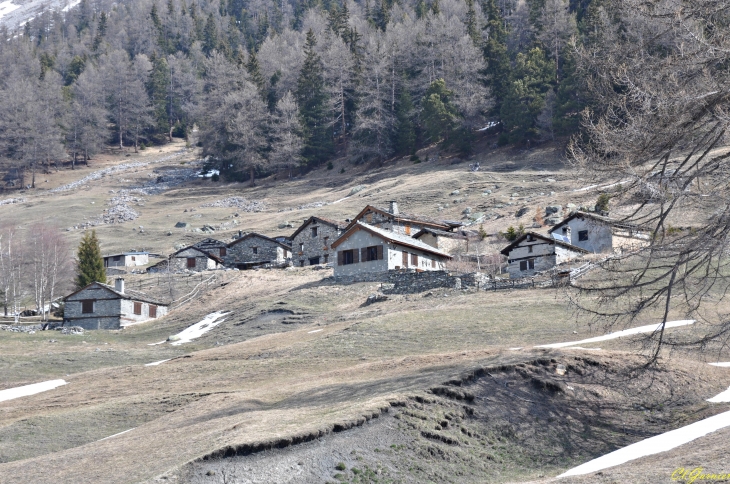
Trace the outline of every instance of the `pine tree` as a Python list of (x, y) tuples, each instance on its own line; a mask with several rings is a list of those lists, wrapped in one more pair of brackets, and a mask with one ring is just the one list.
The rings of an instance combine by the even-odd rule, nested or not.
[(204, 29), (203, 34), (203, 50), (208, 56), (214, 50), (218, 49), (219, 43), (218, 32), (214, 17), (211, 12), (208, 16)]
[(168, 118), (168, 90), (170, 83), (170, 72), (168, 64), (166, 60), (163, 56), (159, 56), (153, 53), (151, 60), (152, 64), (152, 69), (146, 86), (153, 108), (153, 118), (158, 132), (163, 133), (167, 133), (170, 129)]
[(82, 240), (78, 248), (77, 275), (75, 283), (78, 289), (85, 287), (94, 282), (106, 283), (106, 273), (98, 239), (94, 229), (92, 232), (85, 232)]
[(507, 31), (495, 0), (484, 0), (483, 9), (487, 18), (488, 37), (484, 47), (484, 57), (487, 63), (487, 67), (485, 73), (495, 101), (492, 113), (499, 114), (506, 93), (510, 72), (510, 63), (507, 50)]
[(474, 8), (474, 0), (467, 0), (467, 7), (468, 5), (467, 16), (465, 22), (467, 33), (474, 43), (475, 47), (480, 47), (482, 43), (481, 35), (479, 33), (477, 17), (476, 12)]
[(427, 15), (428, 11), (428, 9), (424, 1), (425, 0), (418, 0), (418, 1), (415, 8), (416, 15), (419, 20), (423, 18)]
[(456, 107), (452, 104), (454, 93), (446, 87), (446, 83), (443, 79), (439, 79), (431, 83), (424, 96), (422, 104), (423, 110), (422, 117), (426, 134), (431, 141), (436, 142), (442, 140), (447, 140), (457, 127), (458, 111)]
[(315, 165), (326, 161), (333, 153), (333, 142), (328, 127), (328, 118), (327, 99), (323, 74), (323, 65), (319, 55), (315, 52), (316, 38), (311, 28), (307, 33), (305, 47), (305, 59), (298, 79), (296, 96), (299, 107), (301, 122), (304, 133), (304, 148), (302, 152), (303, 158), (307, 163)]
[(396, 107), (396, 128), (394, 146), (397, 154), (415, 154), (416, 143), (416, 138), (415, 127), (412, 119), (414, 108), (411, 96), (407, 88), (403, 88), (400, 93)]
[(251, 82), (256, 85), (259, 90), (262, 94), (262, 96), (265, 91), (265, 83), (256, 54), (253, 50), (249, 55), (248, 60), (246, 64), (246, 69), (249, 75)]
[(545, 105), (545, 95), (551, 89), (554, 78), (554, 63), (546, 58), (544, 51), (536, 47), (531, 50), (526, 54), (520, 53), (516, 56), (515, 65), (501, 110), (501, 116), (508, 141), (513, 143), (525, 141), (537, 136), (536, 122)]
[(92, 49), (93, 51), (97, 51), (106, 33), (107, 27), (107, 16), (103, 11), (100, 16), (100, 20), (97, 29), (96, 35), (93, 42)]
[(556, 134), (561, 135), (567, 135), (575, 132), (579, 129), (581, 117), (580, 113), (587, 104), (583, 81), (577, 69), (576, 61), (568, 48), (563, 55), (563, 77), (557, 89), (553, 124)]

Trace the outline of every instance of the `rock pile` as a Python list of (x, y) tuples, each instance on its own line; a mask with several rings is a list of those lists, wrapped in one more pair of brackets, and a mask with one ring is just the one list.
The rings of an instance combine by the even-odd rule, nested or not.
[(0, 325), (0, 330), (18, 333), (24, 333), (33, 334), (37, 331), (41, 331), (42, 327), (41, 325), (24, 325), (20, 326), (6, 325)]
[(0, 202), (0, 206), (4, 205), (15, 204), (23, 203), (27, 200), (24, 198), (11, 198), (9, 199), (1, 200)]
[(240, 197), (229, 197), (224, 199), (201, 205), (202, 207), (237, 208), (245, 212), (260, 212), (266, 209), (266, 202), (255, 200), (250, 200)]

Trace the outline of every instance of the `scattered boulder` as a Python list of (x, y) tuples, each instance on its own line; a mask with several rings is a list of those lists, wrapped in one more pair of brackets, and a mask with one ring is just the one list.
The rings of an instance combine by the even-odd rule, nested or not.
[(519, 208), (515, 214), (515, 218), (519, 218), (528, 213), (529, 210), (528, 207), (522, 207), (520, 209)]
[(556, 183), (556, 180), (551, 178), (547, 178), (545, 181), (548, 183)]
[(488, 189), (483, 191), (482, 196), (487, 196), (491, 194), (492, 194), (492, 190), (491, 190)]
[(453, 190), (450, 194), (450, 196), (455, 196), (460, 194), (460, 192), (457, 188), (457, 190)]
[(562, 212), (562, 207), (558, 205), (553, 205), (555, 206), (547, 206), (544, 212), (548, 215), (560, 213)]
[(370, 294), (363, 305), (364, 306), (365, 306), (378, 302), (380, 302), (388, 300), (388, 297), (384, 295), (380, 294)]
[(175, 224), (175, 228), (189, 228), (190, 226), (188, 223), (180, 221)]
[(286, 221), (288, 222), (283, 222), (278, 224), (278, 227), (279, 229), (292, 228), (295, 226), (292, 224), (294, 223)]
[(466, 207), (462, 212), (463, 214), (468, 216), (469, 215), (472, 213), (472, 208), (470, 207)]

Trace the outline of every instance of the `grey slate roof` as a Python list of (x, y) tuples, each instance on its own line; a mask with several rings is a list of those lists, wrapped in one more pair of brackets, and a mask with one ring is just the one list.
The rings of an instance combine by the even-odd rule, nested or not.
[(376, 235), (387, 241), (421, 250), (430, 253), (451, 259), (450, 255), (435, 248), (425, 243), (406, 235), (402, 235), (397, 233), (382, 229), (357, 221), (355, 225), (353, 226), (336, 241), (331, 246), (336, 247), (352, 233), (353, 229), (358, 228), (363, 229)]
[(94, 282), (77, 291), (65, 297), (66, 299), (77, 294), (94, 285), (97, 285), (113, 293), (123, 299), (145, 302), (162, 306), (167, 306), (170, 304), (153, 298), (141, 292), (132, 290), (127, 290), (123, 293), (119, 292), (112, 286), (98, 282)]

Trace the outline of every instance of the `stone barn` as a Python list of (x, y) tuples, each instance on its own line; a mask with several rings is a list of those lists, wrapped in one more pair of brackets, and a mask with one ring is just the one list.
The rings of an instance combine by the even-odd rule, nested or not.
[(452, 258), (449, 255), (429, 245), (405, 235), (374, 227), (363, 223), (358, 222), (350, 228), (331, 245), (337, 252), (337, 260), (334, 269), (334, 277), (343, 277), (356, 276), (363, 273), (382, 272), (412, 269), (418, 271), (430, 271), (443, 270), (445, 262)]
[(142, 266), (149, 263), (149, 252), (124, 252), (124, 253), (108, 255), (103, 257), (104, 267), (108, 268), (121, 267), (127, 267)]
[(71, 294), (65, 298), (64, 325), (79, 326), (87, 330), (96, 329), (121, 329), (127, 326), (144, 322), (167, 315), (169, 305), (137, 291), (125, 290), (124, 279), (118, 278), (113, 286), (97, 282), (91, 284)]
[(548, 232), (553, 238), (596, 254), (604, 253), (608, 254), (618, 252), (629, 247), (639, 247), (645, 245), (649, 242), (649, 237), (637, 227), (622, 223), (610, 218), (591, 213), (577, 211), (572, 214), (556, 225), (551, 228)]
[(292, 256), (293, 264), (300, 267), (311, 265), (326, 264), (330, 262), (335, 262), (331, 258), (333, 253), (331, 245), (344, 231), (346, 224), (325, 218), (312, 216), (303, 223), (294, 233), (291, 237), (292, 245)]
[(508, 272), (511, 278), (532, 277), (535, 273), (549, 270), (560, 264), (580, 257), (589, 253), (587, 250), (550, 237), (532, 232), (528, 232), (519, 237), (500, 252), (508, 258)]
[(412, 237), (425, 243), (441, 251), (452, 255), (457, 254), (465, 254), (474, 249), (474, 243), (481, 240), (478, 232), (458, 229), (454, 232), (450, 232), (428, 228), (423, 228)]
[(397, 202), (391, 201), (388, 209), (367, 205), (349, 224), (346, 228), (346, 231), (353, 227), (356, 223), (361, 222), (371, 226), (409, 236), (413, 236), (422, 229), (429, 228), (444, 231), (450, 231), (454, 228), (463, 225), (459, 222), (441, 221), (422, 216), (405, 214), (400, 213)]
[(241, 269), (247, 269), (268, 264), (279, 266), (289, 265), (291, 258), (291, 247), (276, 240), (257, 233), (247, 233), (228, 244), (227, 253), (224, 259), (226, 266)]
[(192, 245), (192, 247), (199, 249), (209, 254), (215, 255), (222, 259), (226, 256), (227, 250), (227, 243), (216, 239), (210, 238), (205, 239)]
[(222, 268), (224, 260), (217, 256), (192, 246), (181, 249), (169, 256), (169, 258), (149, 268), (147, 272), (167, 272), (169, 267), (169, 271), (177, 273), (186, 271), (199, 272), (218, 269)]

